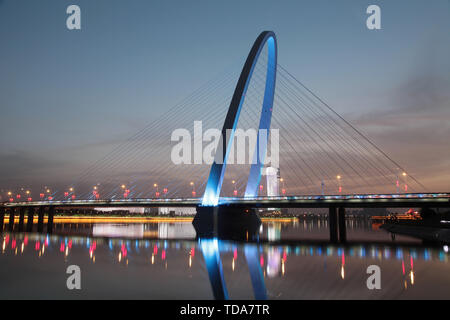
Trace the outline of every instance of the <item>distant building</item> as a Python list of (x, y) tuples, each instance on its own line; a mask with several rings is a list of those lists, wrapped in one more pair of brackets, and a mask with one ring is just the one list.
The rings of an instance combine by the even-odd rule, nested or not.
[(267, 167), (263, 169), (263, 170), (266, 177), (267, 192), (267, 196), (271, 197), (274, 196), (279, 196), (279, 186), (280, 174), (280, 170), (279, 168), (271, 167)]
[(104, 213), (122, 211), (127, 211), (130, 213), (143, 215), (143, 214), (166, 215), (175, 215), (179, 216), (188, 215), (196, 215), (196, 207), (153, 207), (149, 208), (139, 207), (100, 207), (93, 210)]

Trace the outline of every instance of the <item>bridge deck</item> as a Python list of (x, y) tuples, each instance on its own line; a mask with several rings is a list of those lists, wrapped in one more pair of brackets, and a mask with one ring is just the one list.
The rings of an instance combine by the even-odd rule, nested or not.
[[(450, 193), (415, 193), (413, 194), (380, 194), (358, 195), (316, 195), (273, 197), (257, 197), (253, 198), (233, 197), (224, 197), (220, 199), (219, 205), (227, 206), (240, 207), (273, 208), (325, 208), (336, 206), (361, 208), (368, 207), (421, 207), (425, 206), (434, 207), (450, 207)], [(168, 199), (155, 198), (151, 199), (132, 199), (86, 200), (40, 201), (24, 202), (4, 202), (0, 206), (5, 208), (26, 207), (40, 207), (44, 206), (61, 207), (193, 207), (201, 205), (201, 198), (184, 198)]]

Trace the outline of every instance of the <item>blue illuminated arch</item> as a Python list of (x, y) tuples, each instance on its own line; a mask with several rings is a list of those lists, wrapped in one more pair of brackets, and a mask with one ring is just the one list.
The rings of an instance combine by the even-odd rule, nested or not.
[[(266, 129), (267, 135), (269, 134), (272, 112), (276, 78), (277, 56), (277, 46), (275, 33), (271, 31), (264, 31), (258, 37), (254, 43), (244, 65), (234, 92), (223, 127), (221, 139), (219, 145), (223, 147), (221, 161), (215, 160), (211, 167), (211, 169), (202, 201), (202, 206), (214, 206), (218, 205), (219, 198), (225, 172), (228, 157), (242, 106), (245, 99), (245, 95), (255, 66), (261, 51), (266, 42), (268, 46), (268, 58), (265, 89), (263, 102), (259, 126), (259, 129)], [(258, 191), (258, 187), (261, 177), (261, 171), (263, 163), (267, 150), (267, 138), (260, 143), (258, 133), (258, 140), (255, 152), (257, 161), (252, 163), (245, 193), (246, 197), (256, 196)], [(226, 139), (226, 134), (228, 130), (232, 130), (228, 141)]]

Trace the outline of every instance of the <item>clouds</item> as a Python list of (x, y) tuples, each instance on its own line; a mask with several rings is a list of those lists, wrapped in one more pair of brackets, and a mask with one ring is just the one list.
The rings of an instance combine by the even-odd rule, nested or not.
[(2, 185), (14, 185), (18, 186), (35, 182), (50, 172), (63, 165), (63, 163), (54, 159), (33, 153), (17, 150), (8, 150), (8, 151), (0, 153), (0, 174)]
[(450, 84), (449, 80), (431, 73), (426, 73), (409, 79), (405, 83), (394, 89), (390, 95), (386, 97), (387, 106), (383, 111), (375, 110), (362, 114), (353, 121), (358, 127), (363, 128), (367, 135), (408, 169), (412, 171), (422, 181), (429, 181), (431, 189), (439, 188), (443, 190), (450, 187), (450, 90)]

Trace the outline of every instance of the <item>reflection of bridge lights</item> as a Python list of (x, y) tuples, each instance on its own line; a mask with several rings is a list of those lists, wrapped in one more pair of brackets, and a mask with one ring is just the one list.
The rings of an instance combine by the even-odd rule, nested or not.
[(414, 273), (411, 269), (410, 274), (410, 279), (411, 285), (414, 285)]
[(274, 248), (272, 248), (268, 251), (267, 256), (267, 264), (266, 269), (268, 278), (269, 277), (273, 277), (279, 274), (280, 262), (281, 258), (280, 256), (280, 252)]
[(341, 266), (341, 270), (340, 274), (342, 279), (346, 278), (345, 277), (345, 273), (344, 266), (344, 265)]
[(155, 256), (156, 255), (152, 254), (151, 259), (151, 264), (153, 265), (155, 261)]
[(281, 265), (281, 272), (284, 277), (285, 271), (285, 264), (284, 260), (282, 260)]
[(232, 271), (236, 270), (235, 269), (235, 260), (233, 257), (232, 262)]

